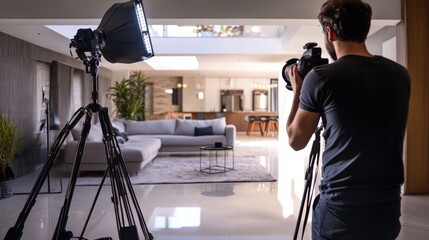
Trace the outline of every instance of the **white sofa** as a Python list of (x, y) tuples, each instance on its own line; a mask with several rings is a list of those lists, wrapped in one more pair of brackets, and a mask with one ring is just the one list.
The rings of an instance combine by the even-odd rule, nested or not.
[[(236, 129), (234, 125), (227, 125), (224, 117), (210, 120), (185, 120), (181, 119), (163, 120), (134, 121), (124, 120), (114, 120), (112, 124), (114, 128), (129, 140), (120, 144), (120, 149), (128, 170), (131, 174), (135, 174), (149, 162), (157, 156), (159, 152), (199, 152), (200, 146), (211, 145), (217, 142), (221, 142), (225, 145), (229, 145), (234, 146), (236, 135)], [(107, 163), (101, 128), (98, 124), (93, 124), (87, 139), (80, 167), (80, 171), (104, 171), (107, 167)], [(75, 159), (76, 151), (81, 130), (78, 126), (72, 130), (73, 141), (68, 142), (65, 148), (64, 157), (64, 161), (69, 169), (73, 166)]]

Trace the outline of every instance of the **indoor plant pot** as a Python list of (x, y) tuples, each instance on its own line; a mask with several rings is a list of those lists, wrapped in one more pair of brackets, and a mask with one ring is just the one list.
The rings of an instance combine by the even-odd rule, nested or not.
[(14, 158), (15, 154), (19, 152), (19, 144), (18, 129), (14, 122), (10, 119), (4, 115), (0, 114), (0, 189), (0, 198), (5, 198), (13, 196), (12, 184), (12, 180), (14, 179), (14, 175), (11, 168), (9, 166), (9, 162)]
[(8, 165), (5, 170), (5, 176), (2, 176), (1, 180), (0, 178), (0, 199), (3, 198), (7, 198), (13, 196), (13, 184), (12, 180), (14, 179), (14, 175), (12, 170)]

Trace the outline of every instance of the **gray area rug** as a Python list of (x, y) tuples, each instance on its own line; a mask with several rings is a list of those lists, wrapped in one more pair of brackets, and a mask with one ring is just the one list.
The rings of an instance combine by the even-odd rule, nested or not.
[[(200, 160), (199, 156), (161, 156), (163, 157), (158, 157), (148, 164), (135, 176), (130, 176), (130, 179), (133, 184), (167, 184), (190, 183), (212, 183), (235, 182), (256, 182), (277, 181), (274, 177), (258, 162), (254, 156), (235, 156), (234, 161), (234, 169), (226, 172), (212, 174), (206, 173), (200, 171)], [(79, 176), (76, 186), (88, 186), (99, 185), (101, 181), (101, 175), (95, 175), (93, 176)], [(209, 163), (206, 156), (203, 163), (203, 168)], [(230, 158), (227, 162), (227, 167), (232, 167)], [(106, 178), (106, 183), (110, 184), (110, 180)]]

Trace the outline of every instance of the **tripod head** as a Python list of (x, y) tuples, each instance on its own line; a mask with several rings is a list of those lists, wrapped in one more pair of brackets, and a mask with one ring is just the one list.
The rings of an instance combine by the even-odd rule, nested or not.
[(71, 49), (74, 48), (77, 55), (79, 59), (83, 61), (86, 68), (86, 73), (91, 73), (91, 75), (96, 75), (100, 66), (101, 60), (101, 49), (105, 44), (101, 33), (96, 31), (92, 31), (91, 29), (79, 29), (69, 45), (71, 55), (73, 56)]
[[(78, 59), (82, 60), (85, 66), (86, 73), (90, 73), (93, 79), (93, 87), (92, 96), (93, 104), (98, 104), (99, 100), (98, 85), (97, 77), (98, 73), (101, 63), (101, 59), (102, 55), (101, 50), (105, 45), (105, 41), (103, 40), (102, 33), (98, 31), (93, 31), (90, 29), (79, 29), (69, 45), (71, 55), (73, 56), (71, 49), (74, 48)], [(95, 106), (95, 111), (99, 110), (99, 106)]]

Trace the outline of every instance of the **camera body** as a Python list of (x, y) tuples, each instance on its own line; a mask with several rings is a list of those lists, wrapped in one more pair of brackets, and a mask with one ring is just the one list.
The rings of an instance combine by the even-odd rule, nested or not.
[(321, 58), (321, 54), (322, 52), (320, 47), (316, 47), (318, 43), (310, 42), (304, 45), (303, 47), (305, 50), (301, 58), (300, 59), (294, 58), (288, 60), (282, 69), (282, 75), (283, 79), (286, 83), (286, 88), (289, 90), (293, 90), (290, 81), (291, 72), (294, 65), (296, 65), (298, 70), (299, 75), (304, 79), (310, 70), (316, 66), (327, 64), (329, 62), (327, 58)]
[(71, 41), (69, 48), (75, 48), (79, 59), (83, 61), (90, 61), (94, 57), (101, 57), (100, 49), (103, 47), (103, 43), (101, 34), (96, 31), (92, 31), (91, 29), (78, 29), (77, 33)]

